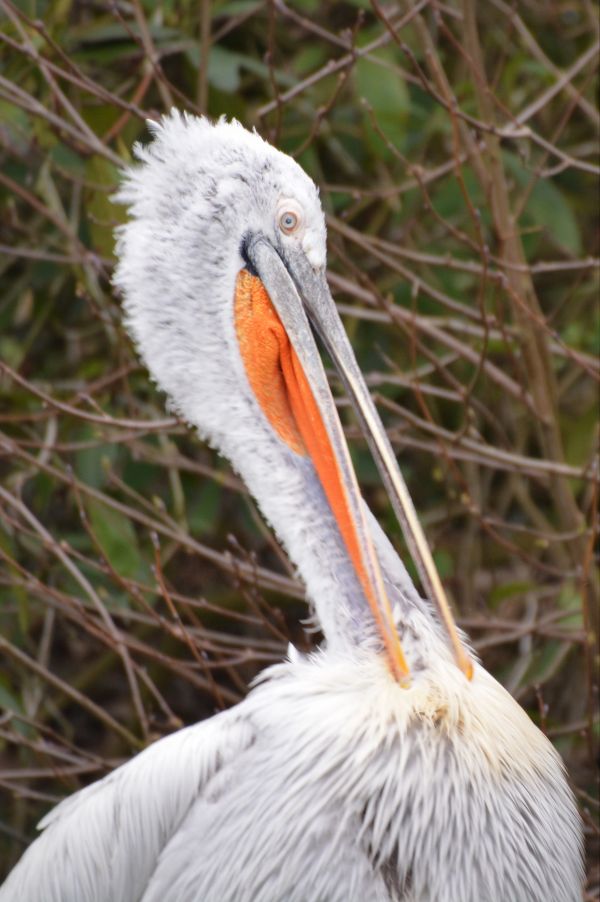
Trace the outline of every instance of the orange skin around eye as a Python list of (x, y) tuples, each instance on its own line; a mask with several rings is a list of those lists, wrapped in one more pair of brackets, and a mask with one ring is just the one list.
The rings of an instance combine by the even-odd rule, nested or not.
[(365, 567), (357, 533), (340, 472), (325, 426), (300, 361), (261, 280), (243, 269), (238, 275), (235, 292), (235, 326), (241, 354), (250, 384), (262, 410), (277, 434), (296, 454), (309, 455), (314, 465), (356, 572), (385, 641), (393, 668), (403, 679), (408, 672), (396, 635), (392, 641), (381, 614), (374, 590)]

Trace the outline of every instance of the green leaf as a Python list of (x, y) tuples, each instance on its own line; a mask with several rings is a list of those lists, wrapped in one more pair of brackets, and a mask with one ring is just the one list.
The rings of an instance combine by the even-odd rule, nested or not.
[(94, 249), (102, 255), (108, 257), (112, 257), (114, 250), (114, 229), (116, 222), (126, 217), (126, 211), (121, 207), (114, 204), (111, 200), (111, 196), (118, 183), (118, 173), (116, 167), (108, 161), (96, 155), (88, 161), (85, 168), (86, 176), (90, 183), (99, 186), (92, 190), (86, 205), (88, 217), (88, 226), (92, 238)]
[(210, 532), (218, 520), (222, 494), (221, 488), (215, 481), (203, 481), (195, 491), (188, 492), (188, 519), (190, 526), (194, 533), (199, 534)]
[(520, 598), (532, 589), (533, 585), (530, 581), (522, 580), (516, 580), (494, 587), (490, 592), (488, 598), (488, 603), (492, 608), (497, 609), (504, 602), (513, 598)]
[(210, 85), (226, 93), (234, 93), (240, 88), (240, 65), (241, 67), (240, 55), (224, 48), (216, 44), (211, 50), (208, 59), (208, 68), (207, 72)]
[(506, 167), (519, 187), (527, 191), (534, 182), (527, 201), (521, 222), (521, 226), (526, 228), (528, 224), (542, 229), (545, 236), (555, 245), (573, 255), (578, 255), (582, 253), (581, 237), (571, 204), (555, 184), (548, 178), (538, 178), (534, 172), (525, 168), (519, 158), (510, 152), (505, 152), (503, 156)]
[[(94, 488), (101, 488), (107, 483), (108, 468), (114, 464), (119, 455), (119, 449), (117, 445), (99, 444), (94, 446), (78, 450), (75, 457), (75, 469), (78, 476), (82, 481)], [(98, 438), (94, 427), (86, 424), (79, 432), (83, 440)]]
[(93, 532), (107, 559), (116, 572), (125, 577), (138, 578), (147, 575), (147, 567), (140, 553), (136, 535), (130, 520), (120, 512), (112, 509), (94, 500), (90, 499), (85, 503)]
[(0, 675), (0, 710), (23, 713), (23, 706), (17, 697), (12, 693), (8, 687), (8, 682)]
[[(233, 1), (219, 6), (218, 14), (223, 17), (227, 16), (248, 15), (257, 10), (262, 6), (262, 3), (255, 0), (231, 0)], [(314, 1), (318, 4), (318, 0)]]
[[(15, 696), (11, 689), (9, 680), (2, 674), (0, 674), (0, 711), (7, 712), (14, 712), (16, 715), (25, 713), (25, 708), (21, 700)], [(17, 716), (11, 719), (11, 726), (15, 733), (29, 738), (33, 738), (35, 734), (34, 728), (29, 724)]]
[(454, 574), (454, 562), (450, 553), (444, 549), (440, 549), (435, 551), (433, 555), (435, 564), (438, 572), (441, 579), (446, 579), (452, 577)]
[(559, 607), (568, 613), (561, 621), (561, 626), (583, 629), (583, 603), (581, 595), (572, 583), (566, 583), (559, 594), (558, 601)]
[(534, 651), (531, 657), (531, 663), (520, 683), (521, 686), (543, 685), (555, 676), (560, 669), (566, 657), (572, 649), (571, 643), (557, 640), (552, 640), (545, 643), (541, 648)]
[[(399, 71), (395, 71), (381, 66), (369, 59), (363, 57), (356, 62), (356, 88), (359, 99), (364, 99), (372, 110), (378, 127), (385, 136), (392, 144), (400, 149), (404, 146), (407, 116), (410, 110), (410, 97), (406, 84)], [(370, 113), (365, 110), (365, 123), (367, 138), (374, 153), (387, 157), (392, 156), (389, 148), (373, 126)], [(398, 64), (393, 49), (388, 48), (384, 51), (379, 51), (377, 57), (391, 64)]]
[[(440, 217), (452, 221), (463, 214), (465, 202), (461, 187), (457, 178), (444, 180), (432, 192), (432, 200), (436, 211)], [(463, 183), (471, 202), (475, 208), (480, 209), (484, 222), (487, 215), (484, 199), (478, 180), (472, 168), (465, 164), (461, 169)]]
[(578, 410), (576, 415), (564, 416), (564, 435), (565, 457), (568, 464), (575, 466), (585, 466), (593, 452), (598, 420), (597, 411), (597, 397), (593, 397), (588, 411)]

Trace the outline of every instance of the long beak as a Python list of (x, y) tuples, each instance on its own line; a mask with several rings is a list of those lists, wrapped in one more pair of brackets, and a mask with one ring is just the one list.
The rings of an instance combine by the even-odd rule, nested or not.
[(253, 260), (314, 389), (334, 447), (340, 461), (350, 496), (355, 519), (360, 528), (370, 576), (377, 591), (377, 600), (386, 621), (395, 631), (378, 564), (364, 519), (359, 491), (339, 418), (328, 385), (317, 348), (312, 336), (306, 313), (320, 336), (345, 386), (387, 490), (410, 553), (417, 569), (425, 592), (436, 605), (450, 642), (458, 666), (468, 678), (472, 677), (473, 665), (460, 640), (451, 610), (417, 514), (381, 421), (366, 386), (329, 290), (324, 271), (316, 271), (301, 252), (294, 255), (291, 267), (293, 279), (275, 249), (265, 239), (256, 239), (252, 248)]
[(284, 372), (291, 407), (305, 447), (310, 455), (336, 520), (358, 578), (372, 612), (386, 651), (391, 670), (400, 683), (406, 685), (409, 680), (409, 669), (402, 649), (364, 512), (363, 504), (344, 434), (322, 363), (303, 304), (295, 285), (279, 255), (265, 239), (257, 238), (247, 248), (248, 256), (279, 319), (277, 324), (294, 351), (284, 351), (280, 364)]

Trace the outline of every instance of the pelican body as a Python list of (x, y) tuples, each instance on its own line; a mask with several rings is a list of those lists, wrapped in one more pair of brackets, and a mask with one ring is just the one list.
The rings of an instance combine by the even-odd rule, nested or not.
[[(172, 114), (152, 127), (153, 143), (136, 149), (140, 163), (127, 171), (117, 199), (129, 206), (130, 220), (119, 231), (115, 284), (123, 294), (127, 327), (152, 375), (178, 413), (234, 464), (295, 564), (326, 640), (321, 649), (305, 657), (290, 649), (288, 660), (266, 670), (240, 705), (160, 740), (112, 773), (59, 804), (39, 825), (42, 831), (0, 889), (2, 902), (578, 902), (582, 883), (581, 824), (561, 761), (554, 748), (502, 686), (480, 665), (454, 624), (418, 520), (326, 285), (326, 229), (316, 187), (294, 161), (236, 123)], [(322, 338), (355, 408), (403, 528), (427, 597), (420, 597), (399, 558), (362, 499), (312, 330)]]

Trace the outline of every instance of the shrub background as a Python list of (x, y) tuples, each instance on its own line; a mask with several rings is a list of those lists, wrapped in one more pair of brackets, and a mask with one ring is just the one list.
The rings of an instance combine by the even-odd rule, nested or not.
[[(0, 876), (34, 835), (36, 822), (55, 800), (100, 776), (155, 738), (240, 700), (253, 676), (284, 653), (288, 640), (308, 650), (317, 638), (303, 630), (303, 590), (229, 465), (169, 416), (123, 333), (118, 299), (110, 288), (114, 229), (125, 213), (111, 203), (121, 161), (130, 162), (132, 142), (148, 138), (145, 122), (172, 107), (237, 117), (294, 156), (319, 184), (328, 219), (331, 287), (383, 417), (459, 616), (487, 667), (508, 687), (564, 755), (582, 809), (589, 851), (588, 899), (599, 898), (597, 802), (594, 763), (597, 747), (597, 533), (598, 219), (597, 6), (590, 2), (344, 2), (235, 0), (231, 2), (0, 2)], [(364, 494), (400, 551), (402, 539), (354, 421), (340, 402)]]

